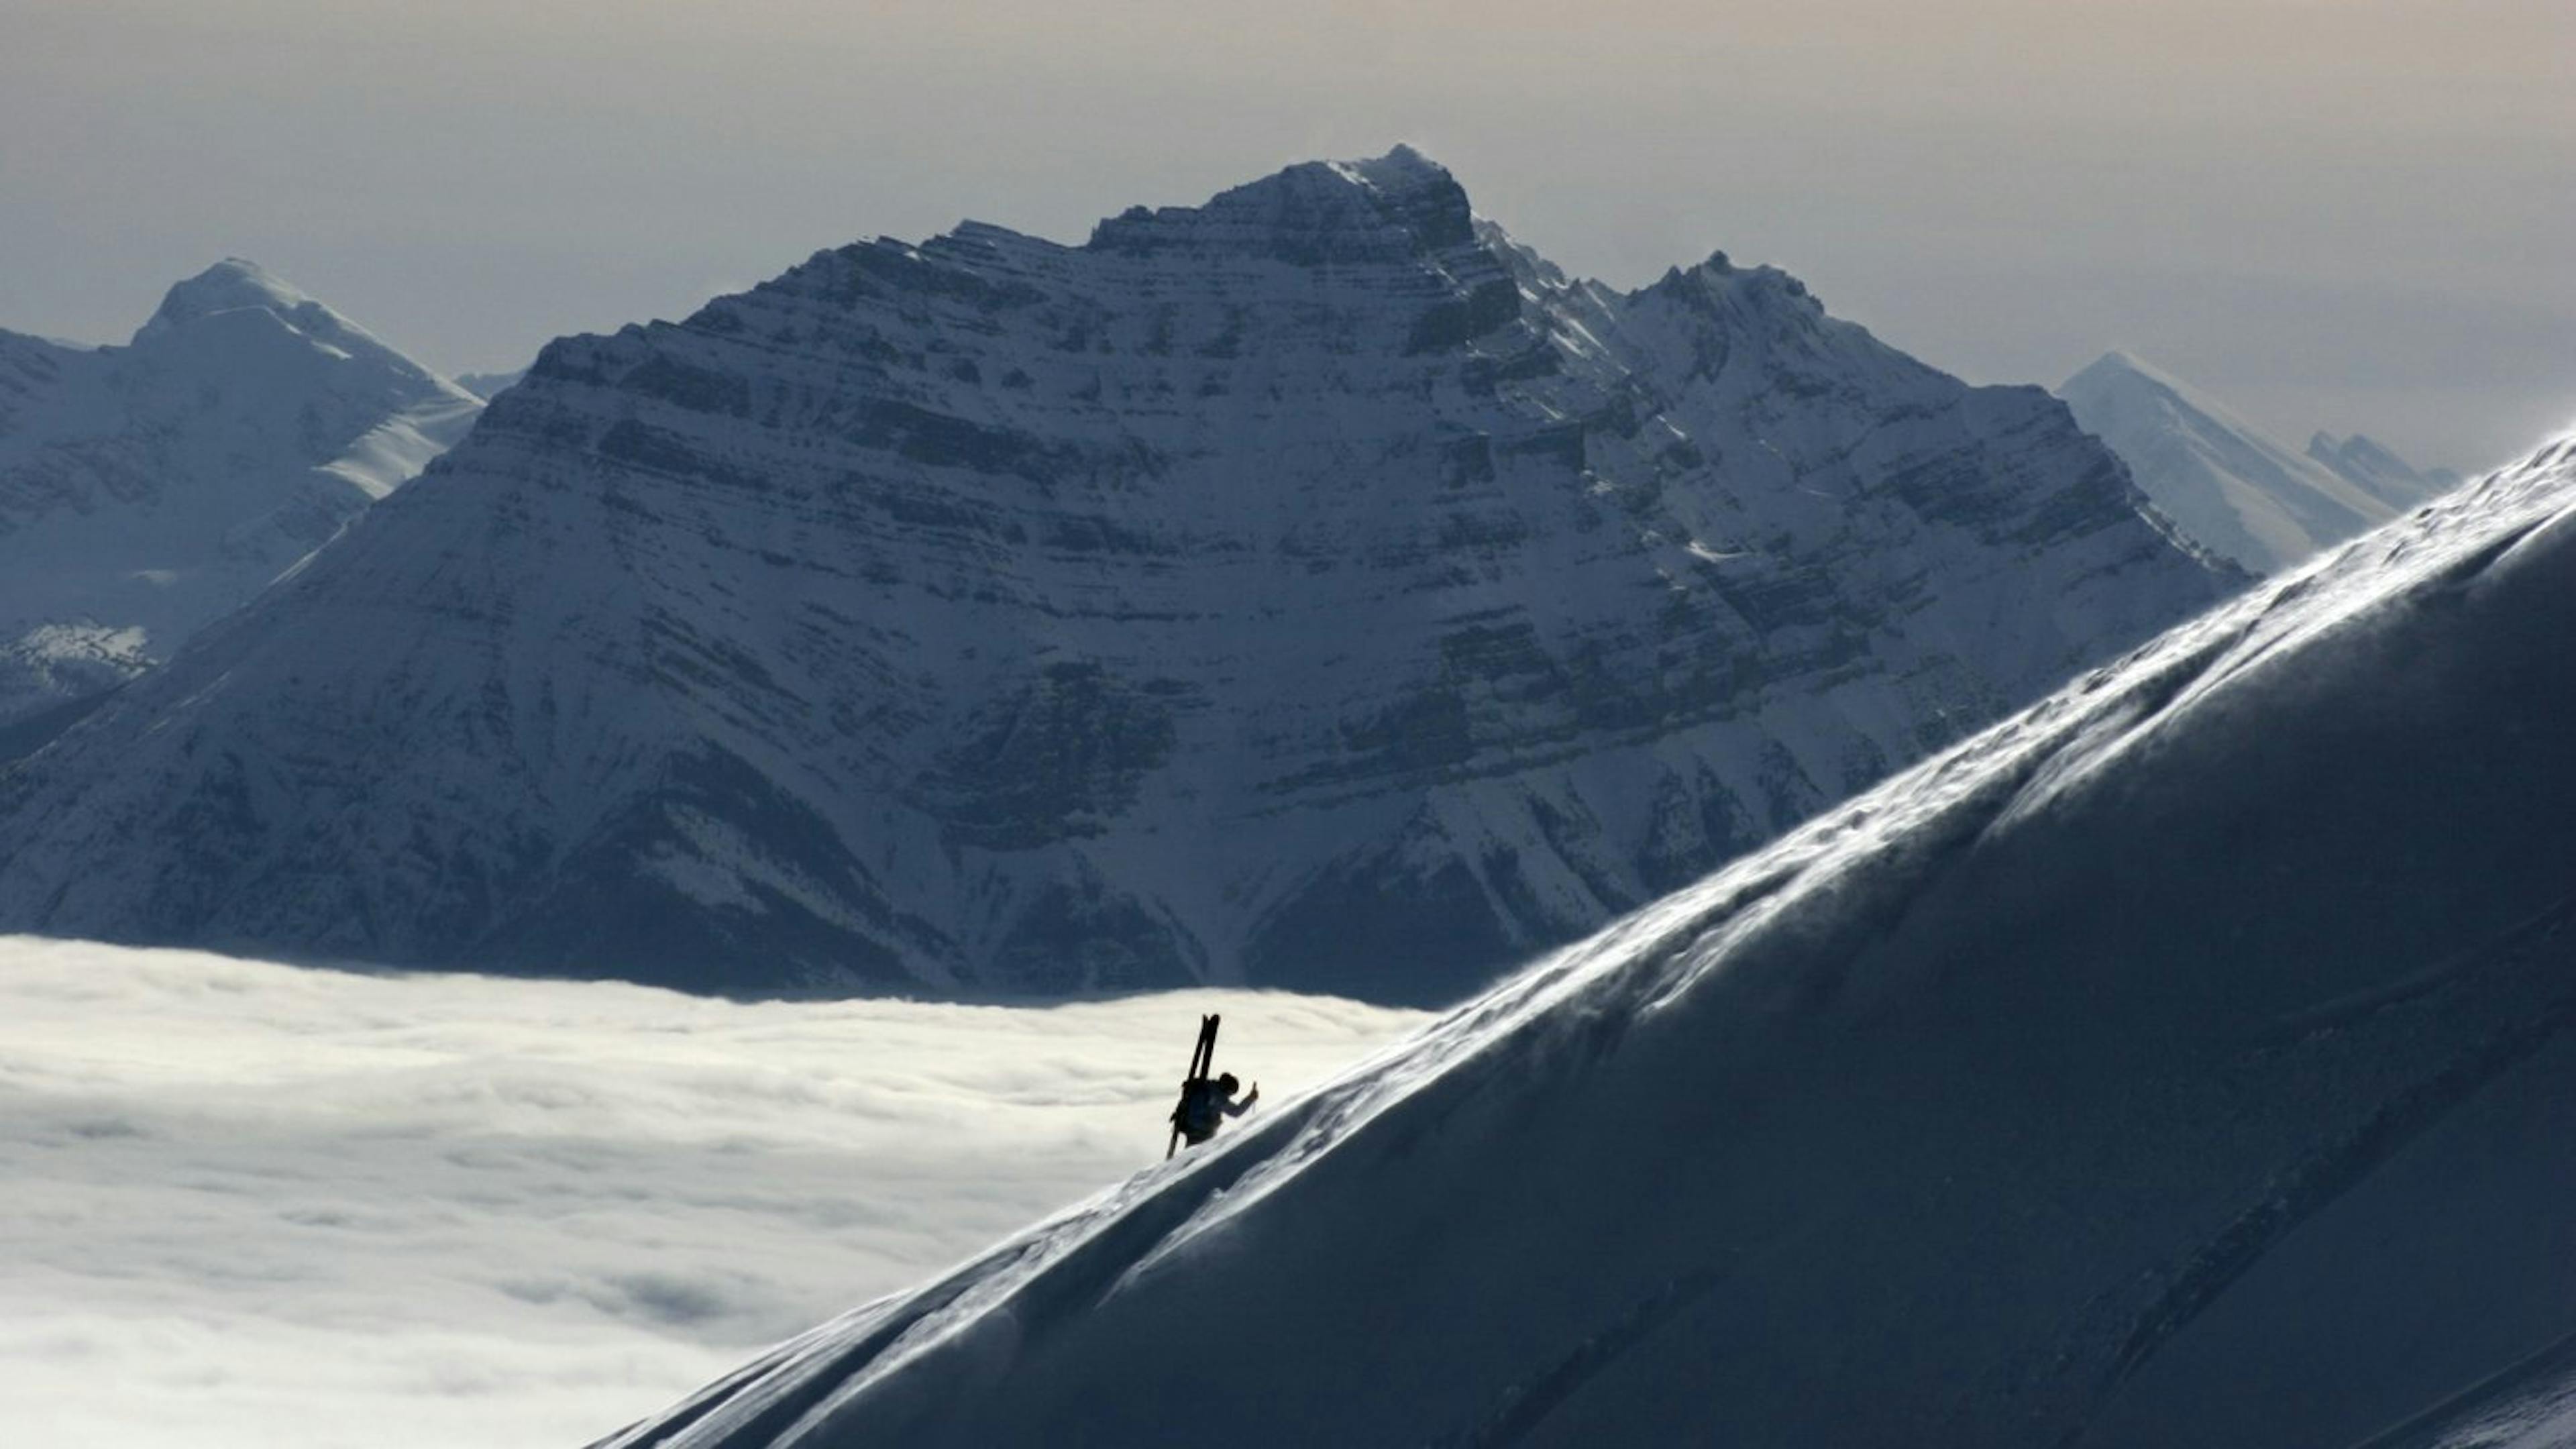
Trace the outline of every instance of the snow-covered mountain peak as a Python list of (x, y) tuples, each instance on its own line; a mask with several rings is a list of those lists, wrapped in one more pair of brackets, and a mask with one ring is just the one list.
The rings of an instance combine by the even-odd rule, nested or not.
[[(1631, 298), (1676, 302), (1712, 320), (1735, 318), (1766, 326), (1793, 325), (1802, 327), (1823, 321), (1829, 316), (1821, 300), (1797, 277), (1773, 265), (1738, 266), (1721, 250), (1694, 267), (1669, 269), (1659, 280), (1633, 294)], [(1858, 332), (1856, 324), (1840, 323)]]
[(2428, 498), (2458, 487), (2461, 475), (2446, 469), (2417, 469), (2387, 447), (2359, 433), (2341, 440), (2322, 430), (2311, 437), (2306, 455), (2400, 512), (2413, 507)]
[(1453, 173), (1408, 143), (1397, 142), (1383, 156), (1359, 161), (1331, 163), (1356, 173), (1373, 186), (1390, 193), (1423, 187), (1446, 187), (1456, 185)]
[(469, 427), (482, 400), (404, 356), (337, 312), (255, 264), (236, 257), (175, 285), (128, 346), (73, 349), (0, 333), (0, 726), (66, 705), (165, 657), (199, 626), (230, 610), (334, 534), (356, 512), (410, 478)]
[(1696, 266), (1673, 268), (1652, 284), (1626, 295), (1618, 304), (1628, 331), (1657, 358), (1658, 367), (1705, 387), (1719, 384), (1756, 415), (1772, 412), (1782, 391), (1802, 390), (1817, 396), (1838, 393), (1855, 398), (1862, 379), (1881, 396), (1943, 392), (1962, 386), (1955, 379), (1883, 343), (1858, 323), (1833, 316), (1801, 279), (1771, 264), (1740, 265), (1721, 250)]
[(2322, 430), (2312, 435), (2308, 450), (2311, 456), (2347, 467), (2394, 472), (2412, 472), (2412, 466), (2388, 447), (2365, 435), (2357, 433), (2340, 439)]
[(2161, 366), (2126, 350), (2112, 349), (2067, 379), (2059, 390), (2061, 395), (2122, 387), (2148, 390), (2166, 397), (2170, 404), (2211, 416), (2243, 431), (2251, 428), (2223, 403)]
[(248, 308), (266, 309), (285, 316), (320, 303), (253, 261), (230, 256), (168, 289), (158, 309), (143, 326), (137, 336), (180, 325), (219, 312)]
[(524, 367), (502, 371), (460, 374), (451, 379), (472, 394), (487, 401), (517, 382), (526, 373)]
[(1383, 156), (1358, 162), (1307, 161), (1228, 190), (1197, 207), (1133, 208), (1096, 226), (1088, 247), (1140, 256), (1170, 250), (1235, 251), (1304, 265), (1381, 262), (1472, 244), (1475, 222), (1465, 188), (1444, 168), (1404, 146)]
[[(0, 827), (0, 924), (530, 970), (620, 971), (725, 991), (867, 989), (1045, 993), (1243, 979), (1403, 1001), (1452, 1000), (1509, 963), (1685, 880), (2232, 585), (2149, 529), (2113, 459), (2033, 389), (1973, 389), (1834, 320), (1774, 269), (1702, 271), (1694, 307), (1572, 280), (1485, 221), (1445, 169), (1402, 150), (1368, 161), (1295, 165), (1192, 206), (1125, 211), (1074, 247), (975, 222), (917, 244), (884, 239), (832, 249), (681, 320), (556, 341), (487, 412), (467, 445), (212, 642), (27, 764)], [(115, 819), (201, 820), (140, 852)]]
[(1705, 286), (1722, 285), (1739, 278), (1764, 278), (1772, 285), (1794, 284), (1797, 295), (1807, 295), (1804, 284), (1776, 266), (1760, 263), (1747, 266), (1738, 264), (1725, 249), (1715, 249), (1696, 264), (1670, 266), (1655, 285), (1697, 284)]
[(315, 363), (333, 361), (352, 364), (337, 388), (377, 396), (388, 391), (425, 398), (435, 395), (450, 401), (478, 401), (470, 393), (407, 357), (352, 320), (250, 260), (231, 257), (170, 288), (156, 312), (136, 333), (130, 348), (137, 357), (172, 356), (188, 345), (176, 340), (216, 328), (211, 337), (193, 344), (218, 371), (241, 367), (240, 348), (264, 348), (281, 356), (301, 350)]
[(2057, 389), (2080, 423), (2118, 453), (2157, 509), (2194, 542), (2258, 573), (2274, 571), (2390, 518), (2397, 510), (2380, 488), (2365, 485), (2272, 438), (2215, 397), (2159, 366), (2128, 352), (2112, 351), (2073, 375)]

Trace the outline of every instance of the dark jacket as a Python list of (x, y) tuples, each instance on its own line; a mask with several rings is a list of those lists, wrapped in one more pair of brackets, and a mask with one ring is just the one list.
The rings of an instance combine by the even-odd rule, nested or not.
[(1184, 1085), (1181, 1101), (1173, 1116), (1173, 1122), (1187, 1141), (1194, 1145), (1202, 1143), (1214, 1134), (1223, 1118), (1240, 1116), (1251, 1107), (1258, 1094), (1258, 1088), (1241, 1100), (1237, 1100), (1213, 1079), (1195, 1077)]

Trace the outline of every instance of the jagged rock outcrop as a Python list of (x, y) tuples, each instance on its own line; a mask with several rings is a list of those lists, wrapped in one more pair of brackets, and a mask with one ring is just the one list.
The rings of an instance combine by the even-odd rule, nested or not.
[(833, 250), (685, 320), (554, 342), (458, 447), (261, 603), (0, 782), (0, 928), (670, 981), (697, 988), (1051, 992), (1240, 979), (1389, 999), (1438, 1000), (1681, 883), (2235, 586), (2151, 528), (2116, 462), (2039, 388), (1970, 388), (1835, 320), (1791, 277), (1714, 258), (1631, 295), (1567, 278), (1478, 219), (1449, 173), (1405, 149), (1366, 164), (1302, 164), (1193, 208), (1132, 209), (1069, 247), (974, 223), (918, 246), (883, 240)]

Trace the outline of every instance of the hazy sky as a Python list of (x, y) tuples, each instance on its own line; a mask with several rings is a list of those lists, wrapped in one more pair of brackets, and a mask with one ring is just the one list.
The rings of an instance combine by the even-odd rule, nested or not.
[(1074, 242), (1127, 203), (1183, 204), (1303, 158), (1371, 156), (1404, 139), (1452, 167), (1482, 211), (1571, 269), (1628, 287), (1716, 248), (1797, 272), (1839, 313), (1972, 380), (2056, 382), (2108, 347), (2127, 347), (2199, 383), (2297, 444), (2313, 429), (2369, 431), (2425, 464), (2484, 465), (2576, 420), (2576, 0), (1909, 0), (1239, 3), (1222, 0), (952, 0), (915, 4), (813, 0), (0, 0), (0, 327), (121, 341), (170, 282), (228, 253), (255, 259), (445, 370), (514, 367), (551, 335), (688, 312), (709, 294), (770, 276), (818, 248), (880, 233), (916, 240), (971, 216)]
[(1022, 1010), (891, 1002), (733, 1004), (618, 984), (342, 974), (174, 951), (0, 937), (0, 1364), (1, 1438), (12, 1444), (211, 1449), (565, 1449), (668, 1405), (768, 1344), (928, 1276), (1161, 1160), (1167, 1113), (1202, 1010), (1225, 1013), (1219, 1063), (1263, 1084), (1263, 1111), (1429, 1020), (1424, 1014), (1268, 993), (1194, 992)]

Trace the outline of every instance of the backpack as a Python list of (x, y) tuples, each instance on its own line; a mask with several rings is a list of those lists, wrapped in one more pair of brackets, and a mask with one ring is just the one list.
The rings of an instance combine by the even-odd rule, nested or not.
[(1194, 1140), (1212, 1133), (1219, 1123), (1217, 1083), (1207, 1077), (1194, 1077), (1184, 1083), (1180, 1101), (1172, 1117), (1173, 1124)]

